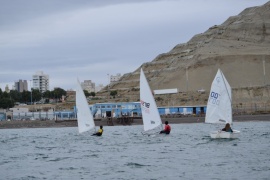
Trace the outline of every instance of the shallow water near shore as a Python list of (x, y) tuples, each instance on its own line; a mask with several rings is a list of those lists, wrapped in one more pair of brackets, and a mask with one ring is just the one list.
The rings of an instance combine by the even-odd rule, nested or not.
[(133, 126), (116, 126), (104, 127), (104, 133), (102, 137), (92, 137), (90, 133), (78, 134), (78, 129), (74, 127), (58, 128), (16, 129), (4, 129), (0, 130), (0, 169), (1, 179), (159, 179), (266, 179), (270, 179), (270, 122), (235, 122), (233, 128), (241, 131), (241, 135), (239, 139), (230, 140), (226, 139), (210, 139), (209, 132), (215, 130), (222, 128), (222, 125), (213, 125), (201, 123), (191, 124), (171, 124), (172, 130), (171, 135), (157, 135), (153, 137), (143, 136), (141, 132), (143, 128), (141, 125)]

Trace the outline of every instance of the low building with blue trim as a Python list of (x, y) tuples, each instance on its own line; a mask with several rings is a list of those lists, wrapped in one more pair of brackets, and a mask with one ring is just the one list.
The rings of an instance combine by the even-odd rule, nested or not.
[[(115, 117), (127, 116), (131, 116), (135, 117), (137, 116), (141, 116), (141, 111), (140, 102), (121, 102), (117, 103), (99, 103), (91, 105), (89, 105), (90, 110), (91, 110), (94, 117), (95, 118)], [(74, 112), (76, 112), (76, 107), (74, 107)]]
[[(90, 110), (91, 110), (94, 117), (97, 118), (113, 117), (130, 116), (134, 117), (139, 116), (141, 116), (141, 106), (140, 102), (120, 102), (118, 103), (99, 103), (91, 105), (89, 105)], [(205, 114), (206, 110), (206, 106), (199, 105), (197, 106), (183, 106), (163, 107), (158, 107), (159, 114), (162, 115), (171, 115), (175, 114), (190, 115), (194, 115)], [(76, 107), (74, 107), (74, 111), (76, 115)]]
[[(111, 102), (109, 103), (98, 103), (90, 105), (89, 104), (89, 108), (96, 119), (111, 117), (117, 118), (125, 116), (136, 117), (142, 117), (141, 108), (141, 102), (117, 102), (115, 103)], [(76, 106), (74, 106), (73, 110), (67, 111), (60, 111), (38, 112), (18, 111), (12, 111), (12, 120), (71, 120), (77, 118), (76, 110)], [(206, 106), (201, 106), (182, 106), (162, 107), (158, 107), (159, 114), (162, 116), (165, 115), (194, 115), (205, 114), (206, 110)], [(6, 120), (6, 113), (0, 113), (0, 120)]]

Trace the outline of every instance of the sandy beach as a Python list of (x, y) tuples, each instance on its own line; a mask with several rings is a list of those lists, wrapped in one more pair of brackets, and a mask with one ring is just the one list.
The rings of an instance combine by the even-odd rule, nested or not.
[[(29, 128), (41, 128), (62, 127), (76, 127), (77, 125), (77, 121), (75, 120), (56, 121), (52, 120), (42, 121), (36, 120), (34, 121), (0, 121), (0, 129)], [(142, 125), (142, 119), (135, 119), (137, 118), (131, 119), (132, 118), (128, 119), (122, 120), (113, 119), (112, 121), (108, 121), (108, 119), (105, 119), (95, 120), (95, 125), (98, 126), (102, 125), (105, 126), (121, 126), (126, 125), (130, 126), (135, 125)], [(162, 118), (163, 123), (168, 120), (170, 124), (192, 123), (204, 123), (204, 117), (179, 117), (177, 118)], [(234, 116), (234, 122), (258, 121), (270, 121), (270, 114), (262, 114), (260, 115), (242, 115)]]

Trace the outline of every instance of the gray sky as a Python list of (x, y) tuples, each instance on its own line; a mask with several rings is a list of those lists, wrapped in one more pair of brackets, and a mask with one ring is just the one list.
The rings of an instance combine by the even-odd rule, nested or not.
[(128, 73), (137, 69), (142, 63), (151, 61), (158, 55), (169, 51), (178, 44), (187, 42), (196, 34), (205, 32), (209, 27), (223, 23), (228, 17), (236, 15), (248, 7), (263, 5), (268, 0), (169, 0), (46, 0), (0, 0), (0, 88), (4, 89), (7, 83), (11, 87), (17, 80), (32, 80), (32, 75), (41, 70), (50, 77), (50, 88), (59, 87), (66, 89), (75, 89), (76, 80), (77, 76), (81, 80), (91, 80), (97, 84), (108, 85), (108, 74), (112, 75)]

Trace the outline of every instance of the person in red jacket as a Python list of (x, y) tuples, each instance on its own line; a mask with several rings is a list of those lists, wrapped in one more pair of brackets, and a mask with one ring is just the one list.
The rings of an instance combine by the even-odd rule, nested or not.
[(168, 121), (165, 121), (165, 126), (164, 130), (160, 131), (160, 134), (165, 133), (166, 134), (170, 134), (171, 128), (169, 124), (168, 125)]

